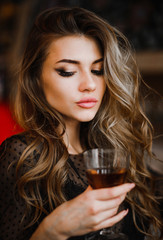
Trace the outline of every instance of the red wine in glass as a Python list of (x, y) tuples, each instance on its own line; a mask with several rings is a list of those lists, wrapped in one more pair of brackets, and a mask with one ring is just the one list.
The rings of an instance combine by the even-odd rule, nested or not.
[(87, 169), (86, 172), (89, 184), (95, 189), (103, 188), (112, 187), (123, 184), (125, 181), (127, 173), (127, 169), (123, 168), (118, 168), (111, 171), (110, 170), (109, 168), (97, 168), (93, 169)]
[[(85, 151), (83, 155), (86, 168), (86, 172), (89, 184), (91, 185), (93, 189), (106, 188), (117, 186), (122, 184), (126, 181), (127, 171), (129, 167), (129, 153), (124, 150), (110, 149), (106, 149), (98, 148), (96, 149), (92, 149)], [(121, 240), (119, 239), (127, 240), (128, 238), (127, 236), (122, 233), (116, 233), (110, 228), (105, 228), (107, 229), (103, 229), (100, 231), (100, 235), (99, 237), (94, 239), (110, 239)], [(93, 238), (88, 239), (89, 240)]]

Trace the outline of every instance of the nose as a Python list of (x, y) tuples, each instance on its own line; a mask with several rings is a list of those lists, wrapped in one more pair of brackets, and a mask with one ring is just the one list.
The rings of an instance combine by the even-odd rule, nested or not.
[(82, 74), (81, 77), (81, 78), (79, 86), (79, 91), (83, 92), (84, 91), (94, 91), (96, 89), (96, 85), (95, 78), (96, 77), (92, 76), (92, 73), (88, 73), (86, 72)]

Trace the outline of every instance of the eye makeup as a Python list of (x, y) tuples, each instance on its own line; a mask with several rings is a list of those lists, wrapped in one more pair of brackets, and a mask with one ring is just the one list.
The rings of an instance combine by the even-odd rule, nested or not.
[(55, 69), (60, 76), (67, 77), (73, 76), (76, 72), (77, 71), (67, 71), (63, 68), (58, 68), (60, 69)]
[(91, 70), (91, 71), (94, 75), (101, 76), (102, 76), (104, 71), (103, 70), (103, 69), (99, 70)]
[[(77, 71), (66, 71), (65, 69), (61, 68), (59, 69), (55, 69), (60, 76), (65, 77), (69, 77), (73, 76), (76, 72)], [(103, 74), (103, 69), (97, 70), (93, 69), (92, 68), (91, 73), (98, 76), (102, 76)]]

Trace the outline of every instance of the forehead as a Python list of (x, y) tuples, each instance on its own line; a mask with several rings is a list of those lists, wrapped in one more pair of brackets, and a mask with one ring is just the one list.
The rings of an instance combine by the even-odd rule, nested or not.
[(91, 54), (93, 57), (93, 55), (96, 57), (101, 57), (102, 55), (101, 50), (97, 41), (92, 37), (90, 37), (82, 35), (72, 35), (68, 36), (64, 36), (53, 40), (50, 45), (48, 49), (48, 55), (49, 57), (53, 55), (54, 57), (54, 55), (62, 58), (62, 57), (66, 58), (71, 56), (73, 59), (73, 55), (75, 58), (78, 54), (78, 57), (83, 57), (81, 56), (87, 55), (87, 56)]

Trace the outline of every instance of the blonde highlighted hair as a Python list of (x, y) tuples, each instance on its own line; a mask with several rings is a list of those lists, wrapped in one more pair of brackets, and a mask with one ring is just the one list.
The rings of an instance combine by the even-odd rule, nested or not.
[[(28, 208), (35, 207), (35, 216), (31, 224), (35, 223), (43, 212), (47, 213), (44, 207), (45, 203), (42, 198), (40, 188), (40, 182), (44, 181), (46, 186), (48, 199), (47, 200), (51, 211), (66, 200), (62, 190), (67, 178), (67, 165), (68, 153), (63, 141), (62, 137), (66, 130), (62, 115), (50, 106), (47, 101), (44, 94), (41, 82), (42, 67), (48, 53), (48, 48), (53, 40), (59, 37), (71, 35), (84, 35), (95, 39), (98, 43), (101, 49), (104, 60), (104, 76), (106, 83), (106, 89), (101, 106), (93, 120), (86, 123), (81, 123), (81, 142), (83, 146), (91, 148), (96, 147), (106, 147), (110, 145), (114, 148), (118, 148), (125, 149), (131, 153), (131, 167), (128, 176), (128, 180), (136, 183), (136, 188), (128, 196), (127, 200), (132, 205), (134, 220), (135, 218), (135, 212), (143, 219), (148, 220), (157, 230), (161, 225), (156, 207), (157, 203), (151, 187), (152, 179), (145, 166), (145, 156), (152, 156), (151, 150), (152, 144), (152, 126), (142, 110), (139, 89), (141, 82), (141, 78), (134, 59), (132, 56), (130, 46), (126, 38), (116, 29), (104, 20), (93, 13), (87, 10), (80, 8), (61, 8), (59, 7), (46, 10), (38, 16), (30, 33), (24, 55), (21, 67), (17, 95), (15, 105), (15, 115), (20, 125), (31, 134), (33, 140), (29, 145), (22, 155), (17, 166), (17, 174), (19, 175), (22, 166), (26, 163), (26, 159), (32, 158), (33, 151), (40, 153), (39, 159), (36, 164), (31, 160), (32, 167), (18, 179), (18, 189), (21, 196), (26, 201)], [(57, 129), (60, 125), (63, 131), (59, 134)], [(30, 192), (30, 197), (26, 191), (26, 185)]]

